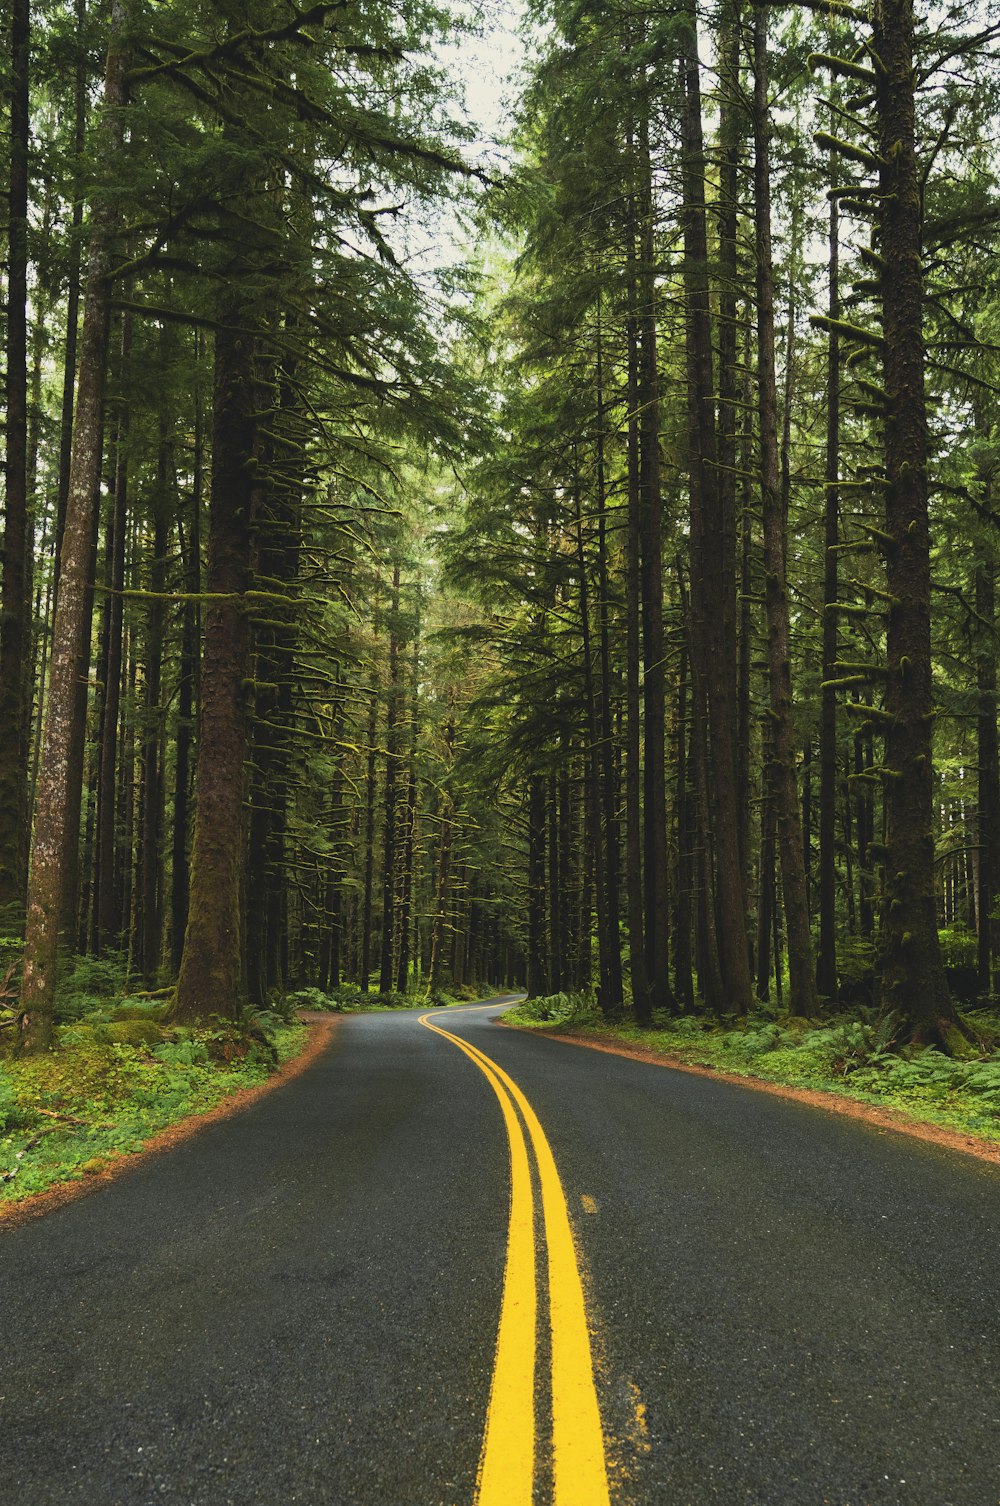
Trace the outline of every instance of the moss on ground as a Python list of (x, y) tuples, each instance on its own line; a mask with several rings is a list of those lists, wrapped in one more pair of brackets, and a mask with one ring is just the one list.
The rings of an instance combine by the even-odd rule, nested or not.
[(306, 1041), (307, 1026), (269, 1021), (266, 1036), (259, 1029), (249, 1033), (225, 1024), (201, 1030), (163, 1029), (150, 1010), (140, 1019), (88, 1019), (62, 1028), (54, 1051), (17, 1060), (0, 1058), (0, 1204), (19, 1201), (60, 1182), (76, 1180), (103, 1168), (115, 1156), (139, 1152), (150, 1137), (190, 1115), (206, 1112), (236, 1091), (263, 1083), (278, 1065), (297, 1055)]
[[(722, 1025), (699, 1016), (658, 1019), (654, 1029), (643, 1030), (631, 1023), (611, 1025), (601, 1019), (588, 995), (566, 994), (528, 1001), (504, 1016), (513, 1025), (614, 1039), (677, 1058), (681, 1062), (772, 1083), (828, 1092), (863, 1103), (898, 1110), (914, 1120), (1000, 1143), (1000, 1052), (996, 1049), (958, 1060), (930, 1047), (892, 1049), (892, 1021), (841, 1016), (822, 1022), (757, 1015), (742, 1024)], [(978, 1011), (966, 1017), (978, 1036), (993, 1039), (1000, 1020), (995, 1012)]]

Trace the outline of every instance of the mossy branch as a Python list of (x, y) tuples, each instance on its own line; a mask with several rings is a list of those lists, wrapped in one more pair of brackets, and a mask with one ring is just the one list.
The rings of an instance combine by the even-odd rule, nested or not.
[(815, 314), (810, 317), (810, 325), (829, 333), (835, 333), (844, 338), (874, 349), (884, 349), (885, 342), (882, 336), (862, 327), (846, 321), (832, 318), (826, 315)]
[(833, 76), (848, 78), (874, 85), (877, 81), (877, 76), (874, 71), (862, 65), (838, 55), (818, 52), (808, 55), (808, 65), (811, 70), (824, 70)]
[(864, 719), (882, 723), (884, 725), (893, 726), (897, 725), (897, 719), (893, 713), (888, 712), (883, 709), (864, 702), (849, 702), (845, 703), (844, 710), (851, 714), (862, 716)]
[(827, 132), (819, 131), (814, 133), (813, 138), (816, 144), (845, 158), (876, 172), (882, 170), (886, 165), (879, 156)]

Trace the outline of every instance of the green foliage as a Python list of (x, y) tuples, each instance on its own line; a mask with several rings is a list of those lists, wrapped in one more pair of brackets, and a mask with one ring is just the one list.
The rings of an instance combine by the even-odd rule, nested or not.
[(117, 1156), (139, 1152), (150, 1135), (187, 1116), (207, 1111), (236, 1090), (261, 1084), (273, 1070), (275, 1061), (285, 1061), (301, 1050), (306, 1034), (304, 1025), (277, 1029), (268, 1050), (230, 1025), (189, 1032), (173, 1031), (171, 1040), (126, 1041), (113, 1036), (128, 1028), (149, 1037), (156, 1022), (126, 1021), (108, 1024), (98, 1021), (95, 1026), (75, 1025), (63, 1030), (60, 1048), (44, 1055), (0, 1062), (0, 1200), (19, 1200), (59, 1181), (76, 1180), (103, 1167)]
[(102, 957), (76, 956), (68, 959), (61, 972), (56, 992), (55, 1015), (57, 1023), (67, 1023), (78, 1020), (92, 1012), (97, 1004), (125, 996), (128, 986), (128, 967), (126, 953), (109, 953)]
[[(571, 1021), (585, 1028), (595, 1024), (603, 1036), (609, 1033), (687, 1062), (786, 1085), (828, 1091), (863, 1102), (898, 1109), (914, 1118), (1000, 1141), (1000, 1050), (969, 1060), (958, 1060), (930, 1047), (893, 1049), (899, 1022), (891, 1016), (881, 1019), (873, 1012), (868, 1016), (841, 1016), (816, 1029), (800, 1021), (772, 1019), (758, 1012), (741, 1029), (720, 1029), (700, 1018), (686, 1017), (665, 1022), (652, 1031), (640, 1031), (629, 1025), (611, 1027), (592, 1019)], [(570, 1023), (569, 1018), (544, 1017), (553, 1000), (535, 1000), (507, 1016), (513, 1023), (546, 1025)], [(976, 1016), (976, 1025), (985, 1037), (996, 1022)]]
[(939, 929), (939, 937), (944, 965), (950, 967), (967, 967), (976, 968), (978, 959), (977, 936), (959, 921), (952, 925)]
[(504, 1016), (508, 1022), (521, 1026), (562, 1026), (594, 1024), (599, 1016), (593, 990), (584, 989), (574, 992), (559, 992), (549, 996), (527, 1000)]
[(875, 966), (876, 950), (873, 942), (858, 935), (848, 935), (841, 938), (838, 944), (838, 970), (842, 983), (855, 984), (871, 977)]

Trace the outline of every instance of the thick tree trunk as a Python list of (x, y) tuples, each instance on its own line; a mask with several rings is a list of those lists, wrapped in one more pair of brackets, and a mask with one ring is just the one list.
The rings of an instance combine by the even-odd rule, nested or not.
[(785, 520), (782, 504), (778, 449), (770, 189), (770, 134), (767, 75), (767, 11), (758, 5), (754, 16), (754, 78), (755, 202), (758, 323), (758, 388), (769, 690), (771, 721), (772, 771), (788, 943), (791, 1013), (808, 1018), (816, 1011), (816, 985), (807, 896), (802, 827), (795, 768), (790, 639), (786, 575)]
[(743, 1015), (750, 1009), (751, 992), (746, 923), (746, 897), (741, 863), (737, 804), (735, 674), (734, 644), (727, 625), (734, 619), (735, 559), (726, 553), (728, 531), (719, 488), (705, 197), (705, 163), (696, 16), (693, 7), (687, 8), (681, 61), (684, 98), (682, 126), (684, 254), (688, 364), (692, 571), (692, 662), (694, 694), (705, 696), (711, 739), (712, 797), (716, 857), (718, 941), (728, 1011)]
[(10, 38), (10, 155), (7, 238), (7, 292), (4, 528), (2, 550), (2, 596), (0, 600), (0, 727), (4, 728), (0, 756), (0, 918), (7, 910), (22, 911), (27, 877), (29, 816), (27, 781), (31, 707), (27, 669), (31, 648), (32, 583), (29, 571), (28, 377), (27, 360), (30, 0), (12, 0)]
[[(68, 501), (60, 565), (59, 597), (54, 624), (45, 728), (40, 767), (20, 1000), (19, 1044), (23, 1050), (42, 1050), (50, 1044), (65, 865), (72, 821), (78, 823), (80, 812), (68, 810), (69, 765), (75, 718), (78, 714), (78, 661), (93, 565), (95, 506), (100, 476), (103, 405), (109, 341), (111, 288), (110, 277), (112, 245), (117, 222), (117, 207), (110, 197), (95, 209), (92, 225)], [(126, 61), (121, 47), (128, 19), (125, 0), (114, 0), (106, 70), (100, 148), (102, 162), (109, 167), (121, 149), (124, 121)]]
[(243, 330), (245, 310), (233, 306), (216, 333), (213, 415), (213, 459), (206, 586), (211, 600), (207, 612), (202, 678), (189, 914), (172, 1018), (182, 1022), (215, 1014), (232, 1019), (239, 1011), (242, 973), (241, 894), (245, 831), (244, 797), (247, 738), (246, 684), (250, 663), (250, 633), (245, 596), (250, 582), (250, 560), (255, 492), (254, 473), (257, 398), (253, 341)]
[(872, 7), (874, 56), (877, 60), (876, 105), (880, 157), (880, 241), (886, 406), (885, 439), (886, 576), (890, 602), (887, 627), (884, 738), (885, 879), (880, 940), (881, 997), (884, 1008), (898, 1014), (903, 1032), (914, 1040), (950, 1046), (957, 1031), (957, 1018), (947, 987), (939, 945), (935, 899), (930, 592), (927, 419), (924, 378), (921, 178), (916, 158), (913, 53), (913, 0), (876, 0)]

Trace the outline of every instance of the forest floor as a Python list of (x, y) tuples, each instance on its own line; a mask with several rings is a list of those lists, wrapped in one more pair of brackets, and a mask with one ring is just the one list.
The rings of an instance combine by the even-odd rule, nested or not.
[[(921, 1129), (923, 1137), (981, 1154), (1000, 1163), (1000, 1050), (957, 1061), (932, 1048), (892, 1050), (876, 1021), (845, 1016), (821, 1023), (762, 1015), (729, 1029), (697, 1016), (658, 1020), (654, 1029), (641, 1029), (631, 1022), (612, 1026), (599, 1017), (587, 996), (564, 994), (526, 1002), (505, 1016), (504, 1024), (535, 1030), (568, 1041), (690, 1071), (705, 1072), (892, 1127)], [(988, 1032), (1000, 1023), (995, 1012), (980, 1011), (968, 1017)]]
[(204, 1030), (161, 1026), (157, 1006), (137, 1004), (90, 1010), (74, 1023), (59, 1027), (55, 1050), (26, 1058), (0, 1057), (0, 1220), (25, 1211), (24, 1205), (75, 1183), (74, 1196), (89, 1182), (98, 1183), (120, 1173), (139, 1153), (166, 1147), (218, 1117), (236, 1111), (302, 1067), (328, 1038), (328, 1029), (313, 1030), (299, 1020), (269, 1019), (251, 1031), (222, 1021)]

